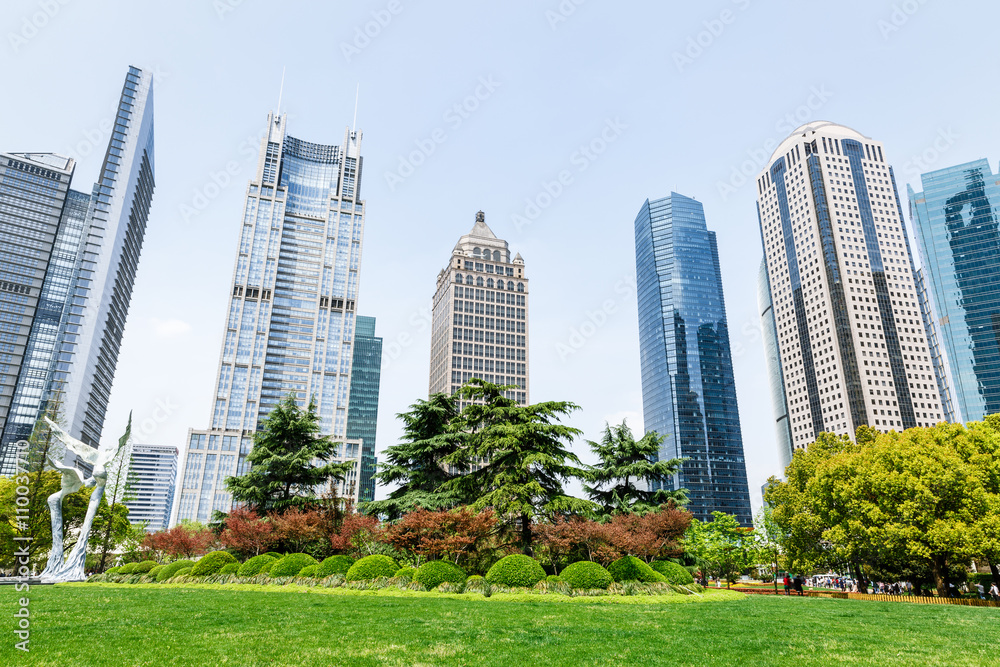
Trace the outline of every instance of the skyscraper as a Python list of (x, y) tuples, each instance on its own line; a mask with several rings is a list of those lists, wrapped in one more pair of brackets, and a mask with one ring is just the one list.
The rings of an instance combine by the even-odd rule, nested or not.
[(934, 424), (944, 417), (915, 285), (902, 212), (891, 166), (885, 157), (882, 144), (844, 126), (823, 121), (803, 125), (777, 147), (765, 171), (758, 177), (758, 213), (776, 327), (779, 355), (794, 449), (808, 446), (822, 431), (852, 435), (863, 423), (882, 431)]
[(784, 381), (781, 366), (774, 312), (767, 272), (766, 261), (762, 260), (758, 278), (758, 304), (761, 315), (761, 325), (768, 381), (774, 414), (775, 432), (781, 469), (783, 472), (792, 460), (793, 448)]
[(958, 410), (965, 421), (975, 421), (1000, 411), (1000, 174), (993, 173), (986, 158), (923, 174), (921, 178), (923, 192), (908, 191), (911, 214), (916, 230), (924, 274), (950, 370)]
[(511, 259), (508, 243), (497, 238), (485, 222), (485, 213), (479, 211), (473, 229), (459, 240), (452, 252), (448, 266), (439, 273), (433, 304), (429, 393), (453, 393), (474, 376), (499, 385), (513, 385), (517, 388), (507, 392), (507, 397), (525, 406), (529, 400), (527, 304), (528, 281), (524, 273), (524, 262), (519, 253)]
[(362, 441), (359, 481), (359, 501), (373, 501), (375, 492), (376, 453), (376, 439), (382, 352), (382, 338), (375, 336), (375, 318), (358, 315), (356, 323), (346, 435), (348, 440), (358, 440)]
[(134, 444), (131, 451), (130, 472), (131, 485), (130, 498), (125, 504), (129, 511), (129, 521), (133, 524), (146, 522), (146, 530), (152, 532), (167, 529), (175, 493), (178, 459), (178, 451), (176, 447), (169, 446)]
[(687, 508), (699, 520), (711, 520), (713, 510), (735, 515), (743, 526), (750, 526), (752, 519), (725, 306), (715, 233), (707, 230), (702, 203), (672, 192), (669, 197), (644, 203), (635, 221), (636, 257), (643, 409), (645, 432), (655, 432), (664, 437), (659, 459), (687, 458), (676, 477), (665, 484), (670, 489), (687, 488), (690, 503)]
[[(229, 511), (233, 501), (224, 483), (227, 477), (245, 473), (253, 435), (275, 405), (292, 392), (302, 407), (315, 397), (323, 433), (339, 443), (333, 460), (361, 462), (361, 441), (346, 438), (355, 328), (355, 319), (365, 206), (361, 196), (361, 133), (346, 129), (341, 146), (311, 143), (286, 135), (287, 116), (269, 114), (266, 135), (262, 140), (256, 173), (247, 187), (233, 280), (228, 288), (230, 299), (209, 429), (190, 431), (173, 522), (185, 519), (208, 521), (215, 510)], [(357, 464), (340, 487), (339, 495), (357, 500), (359, 491)]]
[(89, 195), (68, 189), (75, 165), (72, 159), (49, 154), (5, 154), (0, 157), (0, 247), (4, 268), (0, 273), (0, 344), (4, 347), (0, 367), (0, 475), (13, 473), (12, 444), (27, 438), (50, 402), (55, 406), (69, 434), (95, 447), (99, 444), (154, 190), (153, 75), (131, 66), (125, 79), (100, 177)]

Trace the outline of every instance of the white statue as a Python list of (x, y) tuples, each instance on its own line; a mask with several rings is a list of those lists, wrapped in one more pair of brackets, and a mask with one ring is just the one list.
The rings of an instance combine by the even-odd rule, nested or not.
[[(72, 437), (47, 417), (43, 418), (52, 432), (67, 448), (93, 467), (92, 476), (86, 479), (80, 470), (60, 464), (50, 458), (50, 463), (62, 473), (62, 482), (60, 491), (49, 496), (48, 503), (50, 508), (52, 525), (52, 547), (47, 565), (40, 577), (43, 582), (69, 582), (86, 580), (85, 567), (87, 546), (92, 525), (106, 486), (108, 473), (106, 467), (126, 444), (130, 437), (132, 419), (130, 414), (128, 426), (124, 435), (119, 439), (117, 447), (95, 449)], [(87, 513), (75, 546), (64, 562), (62, 502), (66, 495), (76, 492), (84, 486), (95, 488), (91, 494)]]

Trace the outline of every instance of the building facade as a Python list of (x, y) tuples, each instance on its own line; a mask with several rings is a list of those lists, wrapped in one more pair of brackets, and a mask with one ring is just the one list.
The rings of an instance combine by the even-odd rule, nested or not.
[(180, 489), (172, 524), (185, 519), (207, 522), (215, 510), (229, 512), (233, 503), (225, 483), (226, 477), (243, 474), (256, 430), (276, 404), (292, 393), (301, 407), (315, 399), (323, 433), (338, 442), (333, 461), (357, 463), (338, 489), (341, 496), (358, 500), (361, 441), (346, 439), (365, 204), (361, 197), (361, 133), (347, 129), (341, 146), (306, 142), (286, 134), (287, 115), (269, 114), (266, 135), (262, 140), (256, 172), (247, 188), (229, 302), (209, 429), (190, 431), (179, 481)]
[(669, 197), (644, 203), (635, 221), (637, 284), (644, 425), (646, 433), (655, 432), (664, 437), (659, 459), (686, 458), (679, 473), (665, 485), (670, 489), (686, 488), (690, 501), (687, 508), (699, 520), (711, 520), (713, 510), (735, 515), (744, 527), (752, 524), (751, 509), (715, 232), (708, 231), (702, 203), (672, 192)]
[(448, 266), (439, 273), (433, 303), (431, 357), (429, 392), (452, 394), (473, 377), (501, 385), (512, 385), (506, 396), (522, 405), (529, 403), (528, 344), (528, 281), (525, 275), (525, 264), (519, 253), (511, 258), (508, 243), (497, 238), (485, 222), (485, 215), (481, 210), (470, 233), (462, 236), (454, 248)]
[(777, 148), (757, 182), (759, 224), (764, 250), (793, 449), (808, 447), (822, 431), (853, 436), (858, 426), (867, 425), (883, 431), (935, 424), (944, 416), (919, 302), (900, 201), (892, 170), (882, 144), (844, 126), (822, 121), (801, 126)]
[(0, 159), (0, 228), (4, 270), (0, 271), (0, 305), (0, 327), (0, 344), (13, 346), (0, 366), (0, 429), (0, 475), (13, 473), (12, 444), (29, 437), (38, 418), (49, 408), (58, 414), (69, 434), (96, 448), (99, 444), (154, 191), (153, 74), (131, 67), (127, 74), (98, 181), (88, 194), (69, 189), (74, 167), (73, 159), (46, 154), (4, 154)]
[(912, 222), (916, 229), (923, 273), (948, 365), (959, 420), (975, 421), (1000, 411), (1000, 174), (993, 173), (986, 158), (921, 175), (923, 192), (908, 191)]
[(153, 532), (167, 529), (173, 504), (178, 464), (178, 448), (170, 446), (134, 444), (131, 449), (130, 472), (130, 498), (125, 504), (129, 511), (129, 521), (133, 524), (145, 522), (147, 532)]
[(376, 451), (376, 440), (383, 339), (375, 335), (376, 320), (372, 317), (358, 316), (356, 321), (346, 436), (349, 441), (360, 440), (362, 444), (359, 480), (359, 502), (373, 502), (375, 493)]
[(758, 306), (760, 311), (762, 336), (765, 353), (765, 361), (774, 416), (775, 433), (780, 465), (783, 472), (792, 461), (793, 447), (784, 382), (779, 351), (776, 324), (767, 271), (766, 261), (762, 261), (758, 277)]

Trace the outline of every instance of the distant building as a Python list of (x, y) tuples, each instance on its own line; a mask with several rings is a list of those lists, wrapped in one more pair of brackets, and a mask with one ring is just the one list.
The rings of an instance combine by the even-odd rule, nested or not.
[(792, 459), (793, 447), (786, 400), (786, 394), (780, 359), (776, 326), (768, 279), (766, 262), (762, 260), (758, 280), (758, 304), (760, 312), (766, 367), (774, 417), (775, 435), (782, 475)]
[(687, 507), (698, 520), (711, 520), (714, 510), (735, 515), (743, 526), (752, 525), (751, 508), (718, 253), (715, 233), (708, 230), (701, 202), (672, 192), (667, 198), (644, 202), (635, 221), (639, 338), (645, 433), (654, 432), (664, 437), (659, 459), (686, 458), (679, 473), (665, 485), (672, 489), (687, 488), (690, 503)]
[(373, 501), (375, 493), (376, 451), (376, 439), (383, 339), (375, 336), (376, 319), (372, 317), (358, 316), (355, 329), (354, 348), (346, 436), (349, 441), (360, 440), (362, 444), (359, 480), (359, 502)]
[(124, 504), (129, 510), (129, 520), (132, 525), (147, 521), (146, 530), (152, 532), (168, 529), (174, 497), (178, 464), (178, 451), (176, 447), (168, 446), (133, 444), (131, 454), (130, 472), (131, 486), (130, 493), (131, 499)]

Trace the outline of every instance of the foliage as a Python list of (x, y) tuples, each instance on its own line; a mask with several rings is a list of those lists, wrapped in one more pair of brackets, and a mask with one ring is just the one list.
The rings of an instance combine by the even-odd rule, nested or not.
[(486, 574), (486, 581), (492, 585), (511, 587), (529, 587), (533, 586), (545, 578), (546, 574), (538, 561), (528, 556), (520, 554), (514, 554), (505, 557), (493, 565)]
[(548, 575), (545, 580), (546, 582), (551, 583), (560, 583), (563, 581), (561, 577), (557, 575)]
[(318, 572), (319, 564), (315, 564), (313, 565), (308, 565), (300, 570), (297, 576), (305, 578), (314, 578), (318, 576)]
[(299, 407), (293, 394), (289, 394), (284, 400), (273, 408), (262, 426), (254, 435), (254, 445), (245, 460), (252, 466), (243, 476), (227, 478), (226, 484), (235, 501), (241, 503), (258, 513), (276, 512), (282, 513), (291, 508), (312, 505), (316, 500), (315, 489), (344, 478), (354, 463), (329, 463), (336, 445), (333, 441), (322, 435), (315, 403), (312, 399), (304, 411)]
[(347, 555), (334, 555), (323, 560), (319, 565), (317, 572), (317, 576), (324, 577), (336, 574), (345, 575), (355, 561)]
[(423, 585), (426, 589), (431, 590), (445, 582), (460, 584), (464, 583), (467, 577), (466, 572), (457, 566), (447, 561), (438, 560), (425, 563), (419, 567), (413, 575), (412, 580)]
[(182, 559), (174, 561), (163, 566), (163, 568), (157, 575), (157, 581), (162, 582), (173, 577), (181, 570), (186, 568), (190, 568), (195, 564), (193, 560)]
[[(156, 579), (159, 573), (166, 566), (162, 565), (157, 565), (146, 574), (151, 578)], [(109, 569), (106, 573), (110, 572)]]
[(402, 567), (392, 576), (395, 578), (400, 578), (408, 580), (412, 580), (416, 569), (411, 567)]
[[(670, 502), (681, 505), (687, 502), (686, 491), (669, 491), (663, 488), (664, 482), (678, 472), (682, 463), (682, 459), (658, 460), (659, 451), (664, 438), (654, 432), (646, 433), (638, 442), (624, 420), (619, 426), (606, 425), (601, 442), (586, 441), (601, 462), (597, 465), (588, 467), (588, 480), (592, 484), (583, 486), (590, 500), (599, 505), (604, 515), (656, 512), (660, 506)], [(659, 486), (660, 490), (646, 490), (654, 486)]]
[(467, 506), (455, 510), (433, 511), (418, 509), (403, 516), (400, 520), (386, 528), (383, 539), (392, 546), (414, 557), (417, 562), (444, 559), (462, 567), (471, 568), (482, 560), (484, 549), (489, 549), (498, 524), (494, 513), (489, 509), (477, 512)]
[(691, 525), (692, 515), (671, 503), (652, 511), (641, 514), (620, 514), (614, 515), (608, 525), (607, 539), (613, 547), (623, 554), (634, 555), (648, 561), (659, 558), (675, 556), (683, 552), (681, 545), (682, 537)]
[(199, 523), (191, 522), (183, 522), (167, 530), (149, 534), (143, 545), (160, 557), (183, 558), (187, 559), (204, 554), (214, 545), (216, 538), (211, 530)]
[(261, 573), (263, 566), (268, 563), (272, 564), (278, 560), (278, 559), (269, 554), (261, 554), (261, 555), (250, 558), (239, 567), (238, 572), (238, 576), (243, 577), (251, 577)]
[(237, 574), (241, 566), (239, 563), (230, 563), (225, 565), (219, 570), (219, 574)]
[(346, 580), (349, 582), (376, 579), (378, 577), (392, 577), (400, 568), (399, 564), (393, 559), (384, 555), (371, 555), (360, 559), (351, 566), (346, 575)]
[(192, 568), (192, 575), (199, 576), (217, 574), (225, 565), (239, 562), (231, 553), (223, 551), (215, 551), (207, 554), (197, 561)]
[(93, 521), (89, 543), (89, 547), (100, 554), (97, 569), (103, 569), (110, 553), (124, 543), (132, 532), (132, 526), (128, 519), (129, 511), (125, 503), (133, 498), (132, 488), (135, 482), (135, 477), (131, 467), (131, 447), (130, 443), (132, 424), (132, 417), (130, 412), (126, 430), (119, 440), (119, 449), (114, 459), (107, 464), (108, 475), (105, 492)]
[(266, 561), (262, 564), (261, 564), (257, 574), (264, 575), (269, 575), (272, 568), (280, 559), (273, 559)]
[(656, 572), (645, 562), (634, 556), (624, 556), (609, 565), (607, 570), (615, 582), (636, 581), (647, 583), (657, 581)]
[(260, 516), (252, 510), (240, 506), (232, 509), (226, 517), (219, 539), (225, 547), (246, 557), (256, 556), (264, 552), (276, 542), (275, 529), (274, 524), (266, 518)]
[(185, 576), (192, 575), (192, 567), (184, 567), (176, 572), (173, 577), (180, 577)]
[(136, 567), (140, 564), (136, 562), (132, 562), (124, 565), (119, 568), (118, 573), (123, 574), (132, 574), (136, 572)]
[(586, 561), (578, 561), (566, 567), (560, 576), (563, 581), (574, 589), (582, 589), (586, 590), (597, 589), (607, 589), (615, 580), (606, 568), (597, 563)]
[(695, 582), (690, 572), (681, 565), (671, 561), (658, 560), (650, 564), (651, 568), (665, 577), (669, 583), (677, 585), (690, 585)]
[(323, 538), (323, 518), (317, 510), (313, 509), (304, 510), (298, 507), (290, 507), (283, 514), (273, 513), (269, 517), (274, 529), (274, 533), (288, 549), (294, 552), (301, 552), (305, 550), (306, 546)]
[(133, 563), (132, 573), (149, 573), (158, 566), (158, 562), (151, 560), (147, 560), (136, 563)]
[(286, 556), (276, 562), (270, 567), (269, 574), (272, 577), (288, 577), (298, 575), (303, 568), (312, 565), (319, 565), (318, 561), (310, 555), (302, 553), (294, 553)]
[(330, 537), (331, 546), (334, 552), (345, 553), (357, 556), (372, 555), (382, 535), (382, 530), (378, 517), (348, 512), (342, 518), (340, 525)]
[(620, 557), (620, 553), (612, 544), (609, 526), (598, 522), (577, 517), (567, 519), (561, 516), (556, 516), (548, 523), (536, 524), (533, 530), (535, 534), (539, 557), (543, 559), (551, 565), (554, 571), (559, 571), (563, 564), (583, 560), (592, 561), (607, 564)]
[(121, 571), (121, 567), (113, 567), (106, 570), (104, 574), (110, 575), (115, 574), (119, 574)]
[(732, 581), (735, 574), (749, 567), (757, 562), (757, 553), (754, 548), (752, 535), (749, 530), (741, 527), (735, 516), (716, 511), (711, 522), (694, 521), (685, 537), (684, 542), (687, 551), (692, 554), (705, 572)]

